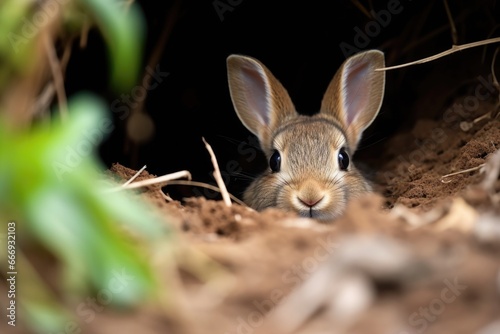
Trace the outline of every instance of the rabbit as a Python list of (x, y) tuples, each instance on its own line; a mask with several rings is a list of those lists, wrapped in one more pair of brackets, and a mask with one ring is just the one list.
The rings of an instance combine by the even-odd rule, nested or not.
[(285, 88), (261, 62), (249, 56), (233, 54), (227, 57), (227, 68), (230, 97), (237, 115), (244, 126), (258, 138), (260, 146), (269, 161), (269, 168), (256, 178), (244, 191), (243, 200), (246, 204), (258, 211), (271, 207), (292, 211), (303, 217), (307, 217), (323, 221), (334, 220), (343, 214), (349, 200), (372, 190), (371, 186), (355, 167), (351, 158), (356, 150), (363, 132), (375, 119), (382, 105), (385, 86), (385, 71), (374, 71), (385, 66), (384, 53), (378, 50), (370, 50), (356, 54), (345, 60), (331, 81), (323, 97), (319, 112), (311, 116), (298, 114)]

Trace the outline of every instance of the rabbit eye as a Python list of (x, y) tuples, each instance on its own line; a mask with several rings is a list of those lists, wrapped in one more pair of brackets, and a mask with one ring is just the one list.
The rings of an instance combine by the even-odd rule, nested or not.
[(272, 171), (275, 172), (279, 172), (281, 163), (281, 158), (280, 154), (276, 149), (269, 160), (269, 165)]
[(340, 169), (345, 171), (348, 168), (350, 160), (349, 156), (345, 149), (346, 148), (341, 148), (338, 155), (338, 161)]

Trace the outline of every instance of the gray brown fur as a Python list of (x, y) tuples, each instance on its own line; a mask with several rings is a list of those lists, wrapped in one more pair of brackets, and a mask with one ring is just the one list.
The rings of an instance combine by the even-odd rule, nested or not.
[[(237, 115), (245, 126), (258, 137), (262, 149), (269, 160), (275, 149), (281, 153), (281, 170), (274, 174), (269, 168), (256, 178), (245, 191), (243, 198), (248, 205), (258, 210), (273, 207), (294, 211), (302, 216), (331, 221), (341, 215), (350, 199), (371, 190), (371, 186), (356, 169), (352, 161), (352, 156), (361, 138), (362, 133), (372, 122), (378, 113), (383, 99), (385, 80), (385, 72), (374, 72), (375, 68), (384, 67), (384, 57), (382, 52), (374, 50), (355, 55), (344, 62), (330, 83), (323, 98), (319, 114), (311, 116), (298, 115), (286, 90), (265, 66), (257, 60), (246, 56), (234, 55), (228, 57), (228, 77), (231, 96)], [(351, 162), (347, 170), (340, 170), (338, 162), (338, 152), (343, 146), (349, 154)], [(363, 110), (351, 112), (350, 98), (353, 104), (360, 104)], [(303, 203), (314, 201), (319, 198), (319, 203), (311, 207)], [(352, 88), (349, 81), (351, 76), (356, 87)]]

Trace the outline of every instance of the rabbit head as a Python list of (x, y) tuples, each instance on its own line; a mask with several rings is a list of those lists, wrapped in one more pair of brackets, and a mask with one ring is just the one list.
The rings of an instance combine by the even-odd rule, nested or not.
[(230, 55), (227, 60), (228, 79), (231, 98), (238, 117), (246, 128), (258, 137), (260, 145), (269, 162), (269, 168), (256, 178), (244, 192), (243, 199), (248, 205), (258, 210), (273, 207), (294, 211), (301, 216), (325, 220), (334, 219), (343, 213), (349, 199), (371, 190), (370, 185), (356, 169), (351, 159), (357, 147), (363, 132), (372, 122), (378, 113), (383, 99), (385, 83), (385, 72), (374, 69), (384, 67), (384, 54), (376, 49), (359, 53), (347, 59), (341, 66), (330, 83), (324, 95), (319, 113), (309, 116), (298, 114), (285, 88), (262, 63), (251, 57), (240, 55)]

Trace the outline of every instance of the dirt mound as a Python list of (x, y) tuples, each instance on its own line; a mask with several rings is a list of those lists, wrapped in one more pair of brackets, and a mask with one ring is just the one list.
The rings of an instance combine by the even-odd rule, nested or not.
[[(328, 225), (274, 209), (258, 212), (237, 204), (228, 207), (222, 202), (193, 197), (176, 201), (166, 201), (159, 185), (143, 189), (141, 195), (150, 200), (169, 217), (182, 239), (216, 263), (225, 274), (203, 283), (187, 272), (181, 272), (178, 289), (182, 302), (176, 305), (176, 316), (169, 318), (155, 311), (119, 317), (123, 333), (146, 328), (179, 333), (396, 333), (498, 333), (500, 324), (498, 309), (500, 250), (500, 183), (498, 179), (500, 134), (500, 119), (494, 115), (496, 104), (484, 102), (466, 117), (457, 117), (459, 109), (445, 112), (446, 117), (418, 120), (411, 131), (403, 131), (384, 143), (383, 154), (371, 162), (378, 172), (374, 175), (377, 192), (351, 202), (344, 216)], [(126, 180), (136, 172), (116, 163), (110, 172)], [(115, 320), (116, 315), (109, 315), (91, 324), (90, 331), (99, 333), (104, 323)], [(473, 121), (490, 111), (492, 117)], [(145, 171), (140, 178), (154, 178)], [(469, 168), (467, 172), (445, 176)], [(169, 186), (162, 189), (168, 193)]]

